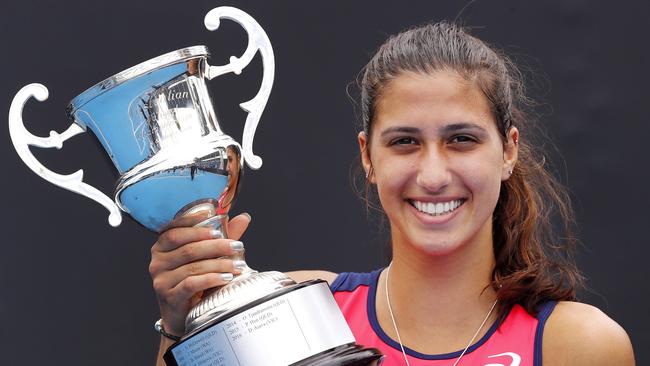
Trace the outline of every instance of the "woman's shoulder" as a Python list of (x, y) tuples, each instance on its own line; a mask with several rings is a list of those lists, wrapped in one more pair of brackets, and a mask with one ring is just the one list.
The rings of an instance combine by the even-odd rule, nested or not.
[(556, 305), (545, 326), (543, 341), (543, 357), (544, 365), (594, 365), (619, 365), (623, 366), (634, 365), (634, 357), (630, 340), (627, 334), (623, 328), (599, 309), (588, 304), (566, 301), (561, 301)]
[(286, 274), (296, 282), (302, 282), (310, 280), (319, 279), (325, 280), (330, 286), (334, 281), (337, 278), (338, 274), (333, 272), (321, 270), (303, 270), (299, 271), (286, 272)]

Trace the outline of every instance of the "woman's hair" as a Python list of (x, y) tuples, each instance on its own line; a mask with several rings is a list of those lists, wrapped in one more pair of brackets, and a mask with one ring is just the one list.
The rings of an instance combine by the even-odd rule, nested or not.
[(497, 291), (502, 316), (513, 304), (521, 304), (529, 313), (536, 314), (539, 305), (546, 300), (574, 300), (576, 288), (581, 284), (582, 278), (571, 257), (575, 241), (570, 232), (574, 225), (572, 210), (568, 193), (547, 169), (543, 155), (536, 150), (533, 141), (535, 123), (524, 110), (531, 104), (525, 95), (522, 75), (510, 59), (480, 40), (470, 35), (460, 27), (447, 22), (440, 22), (411, 29), (390, 37), (379, 49), (362, 71), (360, 86), (360, 104), (362, 124), (369, 143), (372, 132), (375, 109), (385, 87), (389, 82), (404, 72), (429, 73), (444, 71), (454, 72), (478, 86), (489, 102), (496, 125), (505, 145), (508, 141), (508, 130), (515, 125), (520, 132), (518, 160), (509, 179), (502, 182), (499, 198), (493, 216), (493, 238), (496, 263), (491, 286)]

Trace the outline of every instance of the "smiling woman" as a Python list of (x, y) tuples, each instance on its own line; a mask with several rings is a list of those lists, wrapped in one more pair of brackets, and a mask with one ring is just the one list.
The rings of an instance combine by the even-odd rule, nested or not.
[[(290, 275), (299, 281), (319, 277), (329, 280), (338, 303), (359, 344), (380, 349), (386, 356), (383, 365), (503, 365), (526, 366), (557, 365), (634, 365), (634, 358), (629, 340), (624, 330), (596, 308), (576, 302), (575, 292), (581, 278), (570, 257), (572, 215), (567, 193), (547, 171), (532, 138), (532, 122), (523, 111), (526, 100), (518, 71), (508, 59), (455, 25), (442, 22), (412, 29), (389, 38), (367, 65), (361, 82), (362, 130), (358, 136), (362, 162), (369, 185), (375, 190), (390, 224), (393, 257), (389, 267), (369, 273), (294, 272)], [(164, 232), (152, 250), (152, 274), (160, 302), (161, 314), (168, 334), (183, 334), (183, 318), (199, 292), (232, 280), (230, 273), (237, 273), (238, 265), (222, 257), (242, 248), (237, 240), (249, 222), (249, 217), (237, 217), (229, 225), (231, 239), (212, 239), (207, 229), (179, 227)], [(563, 222), (564, 232), (555, 233), (551, 221)], [(163, 337), (161, 350), (170, 344)]]
[[(369, 177), (371, 184), (376, 184), (382, 205), (390, 221), (395, 261), (402, 256), (399, 252), (409, 246), (425, 253), (443, 255), (458, 251), (464, 244), (478, 246), (466, 249), (472, 254), (481, 248), (491, 252), (492, 214), (499, 196), (501, 181), (507, 179), (515, 164), (517, 149), (514, 143), (503, 144), (487, 102), (479, 89), (451, 71), (422, 74), (406, 71), (386, 85), (376, 105), (372, 136), (368, 139), (365, 132), (360, 132), (359, 139), (365, 169), (373, 172)], [(519, 134), (514, 127), (509, 130), (509, 141), (514, 141)]]

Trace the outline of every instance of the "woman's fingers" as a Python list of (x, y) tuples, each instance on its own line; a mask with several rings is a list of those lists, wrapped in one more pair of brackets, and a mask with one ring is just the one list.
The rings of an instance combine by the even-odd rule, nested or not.
[[(188, 243), (210, 239), (219, 238), (221, 233), (208, 227), (188, 227), (180, 226), (180, 222), (176, 222), (179, 226), (168, 229), (161, 234), (156, 244), (152, 247), (152, 251), (168, 252), (176, 249)], [(228, 224), (228, 232), (231, 239), (238, 239), (243, 235), (251, 220), (250, 214), (245, 213), (237, 216), (230, 220)], [(189, 222), (195, 222), (198, 216), (194, 215)]]
[(214, 238), (215, 234), (211, 228), (203, 227), (180, 227), (168, 230), (162, 233), (156, 243), (152, 248), (152, 251), (167, 252), (175, 250), (188, 243), (206, 240)]
[(205, 274), (187, 277), (171, 290), (171, 296), (176, 297), (184, 301), (186, 299), (191, 298), (196, 294), (211, 288), (222, 286), (231, 281), (233, 277), (233, 273), (205, 273)]
[(188, 243), (172, 251), (156, 253), (152, 260), (152, 264), (155, 268), (150, 268), (150, 272), (155, 273), (162, 271), (173, 270), (190, 263), (208, 259), (214, 259), (222, 257), (235, 255), (243, 250), (243, 242), (226, 239), (213, 239)]
[[(199, 276), (212, 273), (217, 274), (222, 281), (219, 285), (223, 285), (232, 279), (232, 275), (240, 273), (243, 268), (243, 263), (224, 258), (210, 259), (197, 261), (189, 263), (170, 271), (163, 272), (155, 276), (153, 286), (157, 293), (166, 296), (177, 289), (174, 289), (190, 277)], [(182, 286), (198, 285), (190, 280), (190, 284), (186, 283)]]
[(200, 211), (190, 215), (186, 215), (178, 217), (168, 224), (165, 230), (169, 230), (178, 227), (190, 227), (195, 225), (211, 217), (213, 215), (208, 211)]

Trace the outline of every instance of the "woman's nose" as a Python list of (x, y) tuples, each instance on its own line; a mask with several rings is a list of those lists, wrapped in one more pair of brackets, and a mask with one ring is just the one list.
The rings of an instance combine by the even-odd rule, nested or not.
[(432, 148), (424, 150), (419, 160), (416, 182), (419, 186), (432, 193), (439, 192), (451, 183), (451, 173), (449, 169), (449, 162), (447, 157), (441, 149), (433, 147)]

